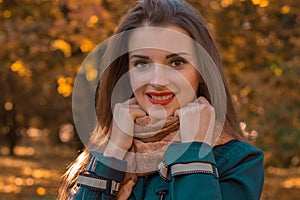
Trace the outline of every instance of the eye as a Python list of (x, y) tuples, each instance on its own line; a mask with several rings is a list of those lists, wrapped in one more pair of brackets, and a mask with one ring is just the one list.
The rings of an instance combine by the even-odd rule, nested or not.
[(182, 68), (187, 62), (184, 58), (178, 57), (180, 58), (175, 58), (170, 61), (170, 66), (177, 69), (180, 68)]
[(139, 60), (135, 62), (134, 65), (137, 69), (141, 70), (146, 68), (151, 64), (147, 61), (143, 60)]

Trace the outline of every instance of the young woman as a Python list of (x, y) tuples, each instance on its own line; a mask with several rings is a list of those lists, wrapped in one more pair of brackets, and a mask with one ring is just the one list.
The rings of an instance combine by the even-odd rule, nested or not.
[[(58, 199), (174, 199), (259, 200), (263, 185), (264, 174), (263, 169), (263, 153), (258, 149), (245, 142), (242, 135), (226, 81), (218, 51), (201, 16), (188, 4), (181, 0), (144, 0), (137, 2), (124, 18), (117, 29), (116, 34), (128, 33), (125, 40), (126, 52), (117, 57), (102, 74), (96, 94), (96, 109), (99, 126), (94, 130), (88, 149), (81, 154), (67, 172)], [(115, 89), (126, 75), (133, 94), (127, 98), (114, 102)], [(224, 98), (216, 97), (220, 93), (224, 94)], [(109, 49), (116, 49), (116, 54), (120, 53), (117, 47)], [(225, 102), (223, 106), (217, 102)], [(216, 82), (223, 83), (220, 87)], [(222, 112), (224, 116), (222, 121)]]

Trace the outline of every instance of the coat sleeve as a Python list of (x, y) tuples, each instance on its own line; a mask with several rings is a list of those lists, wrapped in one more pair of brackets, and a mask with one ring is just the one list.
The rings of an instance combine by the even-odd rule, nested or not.
[(76, 191), (68, 198), (71, 200), (94, 199), (101, 200), (111, 200), (115, 199), (115, 196), (118, 191), (118, 187), (119, 183), (123, 181), (126, 169), (127, 161), (119, 160), (113, 157), (105, 157), (102, 153), (96, 152), (91, 152), (89, 160), (85, 171), (78, 176)]
[[(255, 148), (251, 148), (247, 143), (238, 144), (238, 148), (229, 149), (227, 153), (225, 153), (220, 161), (216, 162), (212, 147), (204, 143), (196, 142), (191, 143), (177, 143), (170, 145), (164, 156), (165, 163), (168, 168), (168, 174), (170, 181), (170, 198), (173, 200), (203, 199), (222, 200), (259, 200), (263, 183), (263, 156), (262, 152)], [(221, 170), (217, 169), (217, 166), (221, 168)]]
[(220, 185), (222, 192), (223, 199), (231, 199), (236, 200), (240, 199), (251, 200), (259, 200), (260, 198), (264, 182), (264, 155), (262, 151), (254, 147), (247, 143), (243, 142), (237, 142), (236, 145), (231, 145), (230, 151), (229, 149), (225, 154), (221, 155), (217, 162), (224, 166), (220, 171)]

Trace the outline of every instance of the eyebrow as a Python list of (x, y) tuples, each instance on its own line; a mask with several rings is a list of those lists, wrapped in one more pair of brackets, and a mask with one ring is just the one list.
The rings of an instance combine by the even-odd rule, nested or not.
[(149, 59), (151, 59), (149, 57), (144, 55), (135, 54), (131, 56), (130, 59), (135, 58)]
[[(166, 55), (166, 59), (167, 59), (178, 56), (182, 55), (186, 55), (190, 56), (191, 55), (185, 52), (179, 52), (177, 53), (173, 53)], [(130, 55), (130, 59), (135, 58), (150, 59), (149, 56), (142, 55), (138, 54), (135, 54), (131, 56)]]
[(178, 56), (182, 55), (186, 55), (190, 56), (191, 55), (185, 52), (177, 52), (179, 53), (174, 53), (167, 55), (166, 54), (166, 59), (167, 59)]

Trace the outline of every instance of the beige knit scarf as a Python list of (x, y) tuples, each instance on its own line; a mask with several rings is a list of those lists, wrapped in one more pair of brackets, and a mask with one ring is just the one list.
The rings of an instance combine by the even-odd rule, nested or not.
[[(138, 176), (144, 176), (153, 173), (157, 172), (157, 165), (163, 160), (163, 156), (169, 145), (174, 142), (180, 142), (180, 137), (178, 133), (179, 127), (179, 121), (178, 117), (171, 116), (164, 120), (154, 121), (148, 116), (144, 116), (146, 117), (137, 118), (135, 122), (134, 133), (134, 138), (132, 147), (129, 150), (124, 159), (127, 160), (127, 171), (128, 171), (125, 175), (124, 181), (122, 183), (116, 199), (119, 200), (127, 200), (131, 194), (132, 190), (138, 179)], [(235, 138), (227, 134), (222, 132), (214, 146), (224, 144)]]

